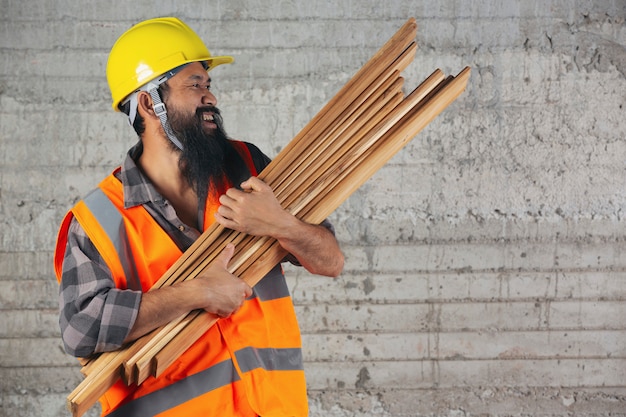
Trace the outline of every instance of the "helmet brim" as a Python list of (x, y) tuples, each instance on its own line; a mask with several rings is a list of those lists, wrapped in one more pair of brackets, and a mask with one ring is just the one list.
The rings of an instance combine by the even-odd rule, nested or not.
[(234, 62), (234, 58), (231, 56), (217, 56), (215, 57), (211, 57), (208, 61), (207, 59), (208, 68), (207, 66), (207, 71), (209, 71), (218, 66), (224, 64), (229, 64), (233, 62)]

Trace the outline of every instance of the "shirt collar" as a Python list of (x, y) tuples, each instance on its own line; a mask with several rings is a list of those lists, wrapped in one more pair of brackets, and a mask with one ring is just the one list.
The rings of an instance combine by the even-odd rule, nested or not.
[(165, 200), (157, 191), (151, 181), (141, 171), (136, 162), (143, 152), (143, 146), (141, 141), (140, 141), (129, 150), (122, 165), (119, 177), (123, 184), (124, 202), (125, 209), (151, 202), (157, 203), (161, 203)]

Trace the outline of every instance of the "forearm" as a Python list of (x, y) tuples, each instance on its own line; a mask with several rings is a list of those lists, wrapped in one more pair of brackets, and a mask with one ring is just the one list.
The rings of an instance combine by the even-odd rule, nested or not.
[(137, 317), (129, 333), (123, 343), (131, 342), (157, 328), (161, 327), (196, 308), (200, 308), (200, 304), (195, 301), (197, 295), (187, 289), (183, 284), (157, 289), (142, 294), (142, 296)]
[(144, 294), (141, 302), (137, 319), (125, 341), (129, 342), (151, 331), (168, 323), (193, 310), (203, 309), (209, 313), (222, 318), (229, 316), (239, 309), (246, 299), (252, 294), (252, 290), (244, 281), (228, 272), (227, 267), (234, 252), (234, 245), (227, 245), (210, 266), (193, 279), (180, 282), (168, 287), (159, 288)]
[(283, 248), (296, 257), (300, 264), (313, 274), (335, 277), (339, 275), (343, 269), (344, 261), (344, 256), (333, 233), (328, 229), (321, 225), (314, 225), (301, 221), (295, 217), (291, 216), (279, 230), (274, 237), (276, 238)]
[(279, 203), (270, 187), (261, 180), (254, 176), (241, 184), (241, 190), (232, 188), (220, 197), (220, 206), (215, 215), (216, 221), (228, 228), (256, 236), (269, 236), (278, 240), (282, 247), (297, 258), (300, 263), (311, 273), (335, 277), (340, 274), (343, 268), (344, 258), (333, 233), (323, 226), (310, 224), (300, 220), (283, 208)]

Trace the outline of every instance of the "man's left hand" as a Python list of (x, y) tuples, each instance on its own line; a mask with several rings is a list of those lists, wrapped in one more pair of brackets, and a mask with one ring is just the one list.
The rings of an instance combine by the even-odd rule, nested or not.
[(291, 215), (281, 207), (272, 190), (266, 183), (256, 177), (252, 177), (241, 184), (241, 190), (234, 188), (229, 189), (219, 200), (221, 204), (215, 215), (216, 221), (225, 227), (248, 234), (258, 236), (271, 236), (276, 237), (282, 225), (289, 222)]

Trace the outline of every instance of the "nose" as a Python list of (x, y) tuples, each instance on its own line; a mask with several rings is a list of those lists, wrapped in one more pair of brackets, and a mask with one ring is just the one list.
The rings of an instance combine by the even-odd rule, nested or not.
[(205, 105), (209, 105), (216, 106), (217, 104), (217, 100), (215, 96), (211, 91), (207, 90), (203, 95), (202, 99), (202, 103)]

